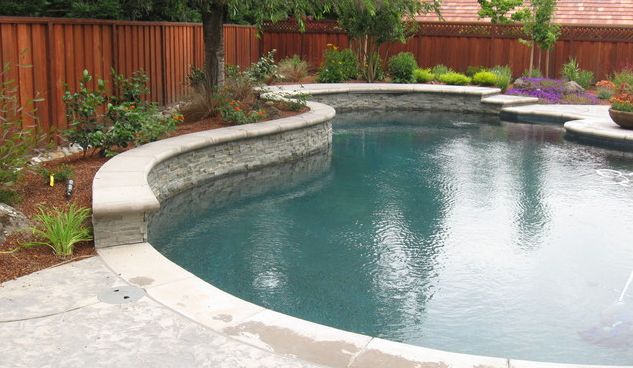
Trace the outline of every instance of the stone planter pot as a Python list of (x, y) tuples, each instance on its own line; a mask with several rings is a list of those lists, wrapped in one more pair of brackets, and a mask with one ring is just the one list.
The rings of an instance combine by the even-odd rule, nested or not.
[(633, 112), (626, 112), (609, 109), (609, 114), (613, 121), (621, 127), (625, 129), (633, 129)]

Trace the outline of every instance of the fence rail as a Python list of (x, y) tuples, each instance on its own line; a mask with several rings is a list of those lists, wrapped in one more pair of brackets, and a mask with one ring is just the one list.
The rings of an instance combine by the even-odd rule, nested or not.
[[(174, 103), (187, 92), (186, 77), (191, 65), (200, 67), (204, 62), (202, 28), (200, 24), (192, 23), (110, 21), (106, 20), (51, 18), (0, 17), (0, 63), (9, 68), (1, 76), (3, 81), (12, 80), (17, 88), (20, 102), (26, 107), (22, 115), (24, 127), (38, 126), (44, 132), (66, 128), (62, 96), (67, 85), (71, 90), (77, 88), (83, 70), (87, 69), (96, 77), (112, 83), (112, 69), (127, 76), (142, 68), (150, 78), (150, 94), (152, 99), (162, 104)], [(259, 44), (254, 27), (235, 25), (225, 25), (226, 59), (228, 63), (246, 66), (257, 60), (260, 54)], [(44, 101), (30, 104), (37, 97)]]
[[(420, 24), (419, 31), (404, 44), (394, 43), (386, 45), (380, 50), (383, 57), (402, 51), (413, 52), (421, 66), (428, 67), (441, 63), (463, 72), (469, 65), (482, 66), (509, 65), (517, 75), (529, 67), (529, 49), (519, 43), (517, 39), (525, 37), (519, 25), (495, 25), (488, 23), (426, 22)], [(625, 65), (633, 65), (633, 27), (619, 26), (562, 25), (560, 38), (550, 53), (549, 75), (557, 75), (563, 64), (571, 57), (575, 57), (582, 68), (593, 71), (596, 77), (602, 79)], [(321, 63), (323, 53), (328, 43), (346, 47), (350, 43), (345, 32), (334, 21), (308, 22), (304, 33), (300, 33), (295, 22), (283, 22), (265, 25), (261, 50), (265, 52), (273, 48), (278, 50), (277, 58), (287, 57), (296, 54), (309, 61), (314, 68)], [(545, 52), (535, 59), (537, 65), (545, 66)]]

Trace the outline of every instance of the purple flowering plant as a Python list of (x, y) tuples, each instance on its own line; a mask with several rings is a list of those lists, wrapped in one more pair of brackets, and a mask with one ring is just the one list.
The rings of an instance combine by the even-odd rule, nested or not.
[(565, 81), (555, 79), (541, 78), (522, 78), (523, 84), (519, 87), (515, 87), (506, 91), (506, 94), (533, 97), (538, 98), (540, 103), (551, 104), (599, 104), (598, 100), (594, 95), (584, 92), (579, 92), (567, 93), (565, 90)]

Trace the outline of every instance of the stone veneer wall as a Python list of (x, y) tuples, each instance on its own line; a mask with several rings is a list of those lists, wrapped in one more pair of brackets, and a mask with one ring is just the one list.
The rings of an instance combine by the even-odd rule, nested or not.
[(332, 133), (331, 122), (328, 122), (300, 129), (242, 140), (228, 142), (220, 145), (214, 145), (179, 155), (158, 164), (148, 175), (148, 183), (159, 201), (191, 188), (202, 182), (226, 175), (249, 171), (273, 164), (291, 161), (327, 148), (331, 145)]
[(415, 110), (454, 111), (493, 114), (499, 114), (502, 106), (482, 103), (482, 94), (471, 94), (440, 92), (407, 93), (389, 92), (375, 92), (371, 93), (355, 92), (315, 94), (309, 97), (310, 100), (333, 106), (338, 112), (365, 110), (394, 110), (407, 111)]
[[(147, 175), (147, 181), (156, 198), (159, 202), (206, 181), (223, 176), (247, 171), (278, 163), (289, 162), (330, 148), (332, 136), (331, 122), (327, 120), (317, 124), (276, 133), (261, 135), (215, 144), (210, 144), (204, 147), (180, 153), (156, 164)], [(148, 239), (148, 223), (152, 215), (161, 209), (159, 203), (153, 206), (145, 204), (136, 206), (134, 193), (130, 192), (126, 193), (126, 187), (120, 187), (121, 197), (130, 201), (129, 206), (118, 211), (102, 210), (93, 204), (93, 220), (95, 244), (97, 248), (144, 242)], [(101, 189), (96, 189), (93, 183), (93, 199), (100, 195)], [(127, 175), (123, 172), (117, 175)], [(98, 174), (95, 180), (100, 179)]]

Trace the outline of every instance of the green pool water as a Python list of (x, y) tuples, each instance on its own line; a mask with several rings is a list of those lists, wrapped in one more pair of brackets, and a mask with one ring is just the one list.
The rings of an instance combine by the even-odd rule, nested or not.
[(151, 222), (150, 241), (165, 256), (219, 288), (247, 300), (290, 315), (342, 329), (416, 345), (457, 352), (522, 359), (571, 363), (633, 365), (633, 289), (614, 305), (633, 267), (633, 155), (567, 142), (558, 126), (506, 123), (473, 114), (375, 113), (339, 114), (334, 124), (332, 149), (298, 161), (214, 181), (169, 199)]

